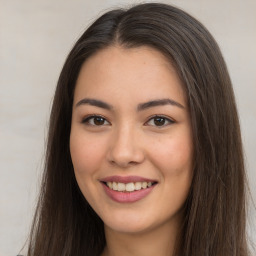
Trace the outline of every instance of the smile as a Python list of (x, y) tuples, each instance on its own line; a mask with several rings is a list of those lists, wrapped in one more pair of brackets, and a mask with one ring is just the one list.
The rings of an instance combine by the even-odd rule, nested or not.
[(110, 176), (112, 177), (107, 177), (102, 180), (100, 180), (106, 194), (109, 197), (113, 200), (119, 203), (131, 203), (135, 202), (144, 198), (151, 193), (151, 192), (156, 186), (158, 182), (157, 182), (153, 180), (141, 177), (135, 176), (125, 176), (127, 177), (119, 176)]
[(131, 192), (140, 190), (145, 189), (150, 187), (155, 184), (152, 182), (145, 182), (147, 181), (139, 182), (131, 182), (124, 184), (126, 183), (116, 182), (112, 182), (108, 181), (110, 182), (105, 183), (109, 188), (115, 191), (124, 192)]

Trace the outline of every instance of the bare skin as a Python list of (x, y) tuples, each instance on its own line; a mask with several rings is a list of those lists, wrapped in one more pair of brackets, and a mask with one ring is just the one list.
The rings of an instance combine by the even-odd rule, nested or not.
[[(75, 88), (70, 140), (70, 150), (76, 178), (79, 186), (86, 199), (105, 224), (105, 232), (107, 244), (102, 256), (141, 256), (145, 255), (172, 256), (182, 217), (181, 210), (187, 197), (191, 184), (193, 172), (192, 168), (193, 150), (190, 119), (181, 83), (173, 67), (161, 53), (148, 47), (125, 49), (117, 45), (100, 51), (87, 60), (81, 69)], [(103, 181), (108, 177), (113, 176), (126, 177), (137, 176), (154, 181), (154, 186), (146, 196), (132, 202), (122, 202), (113, 200), (105, 190), (118, 194)]]
[(178, 230), (179, 230), (180, 222), (177, 218), (173, 226), (163, 226), (148, 232), (136, 234), (128, 234), (116, 232), (105, 226), (105, 232), (107, 241), (107, 245), (104, 250), (101, 256), (116, 256), (120, 255), (127, 256), (155, 256), (153, 255), (169, 256), (173, 255), (176, 238)]

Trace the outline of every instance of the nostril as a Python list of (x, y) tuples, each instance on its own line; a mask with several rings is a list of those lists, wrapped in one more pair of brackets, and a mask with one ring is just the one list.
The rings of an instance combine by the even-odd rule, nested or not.
[(125, 168), (131, 166), (133, 166), (143, 162), (145, 158), (144, 151), (141, 145), (138, 144), (138, 142), (134, 141), (134, 138), (132, 138), (124, 133), (125, 134), (122, 134), (121, 138), (117, 138), (113, 140), (113, 144), (109, 146), (107, 154), (107, 158), (109, 162), (113, 165), (120, 166), (118, 167)]

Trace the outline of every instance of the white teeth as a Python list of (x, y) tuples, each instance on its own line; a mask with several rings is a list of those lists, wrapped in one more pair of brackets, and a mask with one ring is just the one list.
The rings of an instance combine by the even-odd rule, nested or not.
[(112, 189), (114, 190), (118, 190), (117, 185), (117, 183), (115, 182), (113, 182)]
[(112, 189), (113, 187), (113, 183), (111, 182), (107, 182), (107, 186)]
[(139, 190), (143, 187), (142, 186), (141, 182), (136, 182), (135, 185), (135, 190)]
[(117, 183), (117, 190), (120, 191), (124, 191), (126, 189), (126, 185), (123, 183)]
[(125, 190), (129, 192), (134, 191), (135, 190), (135, 186), (134, 183), (127, 183), (125, 186)]
[(151, 182), (138, 182), (132, 183), (134, 182), (127, 183), (111, 182), (107, 182), (106, 185), (111, 189), (116, 191), (125, 192), (132, 192), (136, 190), (139, 190), (151, 187), (154, 184)]
[(145, 188), (143, 189), (147, 188), (147, 182), (142, 182), (142, 188)]

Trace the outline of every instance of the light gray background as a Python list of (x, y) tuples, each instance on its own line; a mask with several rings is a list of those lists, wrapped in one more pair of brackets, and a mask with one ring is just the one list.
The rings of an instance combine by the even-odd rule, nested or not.
[[(113, 7), (127, 6), (127, 4), (138, 3), (138, 1), (116, 0), (83, 0), (36, 0), (0, 0), (0, 175), (0, 256), (16, 255), (19, 251), (26, 239), (35, 205), (42, 166), (49, 111), (57, 79), (65, 58), (75, 41), (93, 19), (106, 10)], [(248, 172), (253, 198), (256, 199), (256, 175), (255, 171), (256, 161), (256, 71), (256, 0), (171, 0), (162, 2), (173, 4), (182, 8), (196, 17), (210, 30), (218, 42), (226, 59), (233, 83), (239, 110), (248, 168)]]

